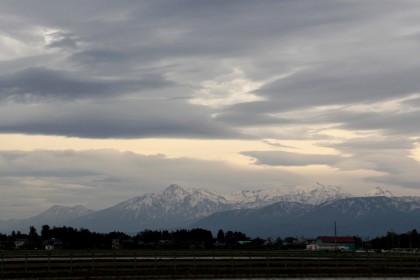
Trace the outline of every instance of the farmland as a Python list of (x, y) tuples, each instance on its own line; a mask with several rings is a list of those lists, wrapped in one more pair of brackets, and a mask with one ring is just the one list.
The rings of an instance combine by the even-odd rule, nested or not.
[(40, 251), (33, 250), (29, 251), (5, 251), (0, 254), (0, 278), (51, 278), (70, 279), (82, 277), (98, 277), (102, 279), (119, 277), (132, 278), (212, 278), (233, 277), (237, 278), (258, 277), (333, 277), (346, 276), (350, 277), (363, 276), (418, 276), (420, 272), (420, 255), (413, 253), (386, 253), (322, 252), (266, 250), (112, 250), (74, 250)]

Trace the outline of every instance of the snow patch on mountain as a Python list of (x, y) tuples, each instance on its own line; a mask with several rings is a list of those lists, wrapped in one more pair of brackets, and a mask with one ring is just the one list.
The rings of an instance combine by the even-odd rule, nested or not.
[(161, 192), (148, 194), (130, 199), (120, 203), (114, 206), (97, 212), (94, 216), (101, 219), (105, 219), (108, 215), (119, 221), (130, 221), (149, 228), (168, 227), (184, 224), (188, 221), (191, 221), (218, 212), (233, 209), (223, 197), (207, 190), (203, 190), (195, 188), (183, 188), (179, 185), (173, 184)]
[(290, 188), (288, 192), (284, 197), (285, 201), (304, 203), (302, 204), (318, 205), (326, 202), (339, 200), (340, 199), (352, 197), (352, 195), (346, 192), (341, 188), (337, 186), (325, 185), (317, 183), (315, 185), (307, 187), (302, 187)]
[(309, 186), (303, 186), (291, 187), (288, 189), (271, 189), (247, 191), (243, 191), (231, 193), (225, 196), (226, 200), (236, 205), (237, 208), (258, 208), (282, 201), (304, 203), (302, 204), (318, 205), (327, 202), (353, 196), (347, 193), (337, 186), (324, 185), (317, 182), (315, 185)]
[(35, 216), (30, 219), (36, 219), (51, 220), (56, 221), (63, 220), (67, 220), (79, 217), (93, 213), (94, 211), (87, 208), (81, 205), (77, 205), (72, 207), (68, 207), (59, 205), (55, 205), (50, 208), (36, 216)]
[(367, 197), (382, 197), (380, 196), (387, 197), (394, 197), (394, 195), (388, 190), (384, 188), (378, 187), (375, 188), (369, 191), (364, 195)]
[(236, 208), (259, 208), (282, 200), (282, 198), (285, 193), (284, 189), (266, 189), (262, 190), (247, 190), (229, 193), (224, 196), (227, 202), (231, 204)]

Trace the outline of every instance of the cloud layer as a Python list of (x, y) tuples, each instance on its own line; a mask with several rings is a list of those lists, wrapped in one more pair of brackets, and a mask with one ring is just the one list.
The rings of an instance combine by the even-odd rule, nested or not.
[[(202, 135), (225, 138), (227, 129), (236, 137), (236, 131), (227, 127), (268, 125), (280, 128), (296, 122), (305, 124), (307, 115), (298, 112), (326, 106), (353, 106), (375, 104), (405, 98), (419, 92), (420, 84), (418, 78), (420, 67), (412, 58), (418, 53), (418, 36), (416, 4), (410, 1), (398, 2), (386, 1), (381, 5), (368, 1), (361, 7), (355, 2), (336, 3), (332, 1), (267, 1), (263, 3), (227, 1), (217, 3), (186, 1), (152, 1), (126, 2), (120, 5), (105, 1), (93, 1), (89, 4), (56, 2), (48, 10), (34, 3), (21, 4), (7, 1), (2, 3), (2, 12), (9, 21), (1, 36), (1, 49), (10, 53), (19, 46), (27, 45), (9, 59), (5, 58), (0, 61), (0, 91), (1, 107), (12, 106), (22, 114), (19, 132), (90, 137), (119, 137), (114, 123), (100, 127), (101, 133), (87, 134), (84, 126), (77, 117), (69, 116), (65, 124), (58, 117), (56, 124), (49, 124), (50, 130), (32, 123), (33, 113), (26, 118), (24, 111), (31, 111), (33, 104), (42, 104), (45, 108), (34, 117), (51, 122), (43, 112), (69, 105), (78, 117), (80, 111), (85, 111), (86, 100), (94, 113), (84, 117), (89, 122), (96, 123), (114, 111), (119, 124), (137, 122), (140, 117), (135, 113), (121, 114), (121, 103), (134, 99), (143, 101), (137, 111), (156, 107), (156, 114), (149, 117), (151, 126), (156, 127), (153, 132), (144, 133), (134, 127), (131, 134), (121, 131), (121, 137), (178, 136), (193, 137)], [(396, 115), (399, 121), (380, 123), (387, 118), (380, 112), (346, 112), (338, 115), (321, 108), (315, 116), (317, 122), (339, 125), (347, 129), (401, 129), (403, 123), (407, 133), (418, 133), (417, 126), (410, 121), (417, 117), (418, 106), (413, 106), (409, 113)], [(175, 115), (181, 119), (196, 119), (196, 114), (188, 115), (192, 112), (201, 111), (199, 118), (213, 124), (217, 128), (206, 131), (194, 125), (187, 131), (182, 127), (178, 130), (172, 119)], [(10, 125), (5, 121), (0, 121), (0, 131), (11, 132)], [(109, 104), (110, 110), (95, 110), (95, 104)], [(296, 118), (281, 117), (288, 112), (295, 112)], [(372, 119), (359, 125), (358, 119)], [(174, 109), (172, 99), (180, 100)], [(58, 129), (69, 125), (73, 129)]]
[[(249, 159), (249, 168), (254, 172), (287, 172), (283, 182), (303, 182), (314, 166), (326, 168), (314, 181), (339, 182), (344, 185), (353, 178), (360, 183), (388, 185), (401, 188), (420, 189), (418, 171), (419, 165), (420, 65), (418, 61), (420, 33), (420, 4), (412, 1), (336, 1), (330, 0), (266, 1), (197, 1), (193, 0), (91, 1), (18, 2), (5, 0), (0, 6), (0, 134), (17, 133), (25, 135), (53, 135), (97, 139), (142, 139), (146, 138), (179, 139), (213, 139), (216, 146), (218, 139), (242, 140), (249, 139), (272, 144), (270, 149), (243, 150), (241, 154)], [(54, 169), (54, 177), (35, 172), (31, 180), (41, 180), (50, 187), (57, 177), (66, 180), (66, 174), (84, 173), (80, 178), (102, 178), (81, 180), (72, 175), (74, 186), (103, 185), (104, 190), (113, 179), (104, 176), (110, 169), (90, 168), (66, 169)], [(26, 163), (27, 167), (8, 165), (9, 172), (30, 172), (33, 154), (23, 155), (5, 154), (4, 161), (11, 161), (14, 156)], [(173, 159), (159, 158), (159, 165), (174, 167), (171, 176), (188, 183), (188, 174), (181, 178), (176, 176), (182, 168), (171, 164)], [(10, 192), (21, 183), (3, 173), (0, 182)], [(218, 177), (227, 163), (221, 160), (202, 176)], [(168, 183), (157, 174), (154, 182), (150, 177), (146, 184)], [(68, 161), (73, 164), (87, 155), (77, 154)], [(256, 187), (260, 183), (249, 178), (248, 187)], [(130, 166), (130, 160), (125, 155), (121, 166)], [(298, 175), (289, 173), (290, 168), (300, 168)], [(129, 192), (135, 184), (133, 180), (125, 189)], [(226, 179), (226, 186), (236, 185), (230, 180)], [(186, 149), (184, 157), (194, 158)], [(82, 187), (79, 194), (89, 191)], [(113, 154), (118, 161), (122, 156)], [(220, 180), (214, 187), (223, 185)], [(189, 162), (188, 168), (195, 166)]]

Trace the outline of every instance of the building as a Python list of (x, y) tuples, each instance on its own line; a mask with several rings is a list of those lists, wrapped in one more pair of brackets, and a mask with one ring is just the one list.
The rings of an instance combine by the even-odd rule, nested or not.
[(120, 239), (112, 239), (112, 241), (111, 248), (114, 249), (121, 249), (122, 246), (121, 245)]
[(18, 249), (28, 244), (29, 244), (29, 240), (27, 239), (17, 239), (13, 242), (15, 243), (15, 248)]
[(43, 243), (45, 250), (50, 250), (61, 249), (63, 246), (63, 242), (60, 240), (53, 238), (52, 238), (48, 240), (43, 242)]
[(307, 250), (318, 251), (332, 251), (336, 250), (343, 251), (355, 251), (356, 249), (356, 242), (354, 238), (349, 236), (319, 236), (318, 238), (306, 247)]

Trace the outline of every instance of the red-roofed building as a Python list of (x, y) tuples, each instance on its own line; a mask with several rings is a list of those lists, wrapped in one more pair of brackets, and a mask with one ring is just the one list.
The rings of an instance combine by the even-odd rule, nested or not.
[(355, 251), (356, 247), (356, 242), (354, 238), (349, 236), (319, 236), (314, 242), (308, 245), (307, 246), (307, 250), (311, 250), (332, 251), (336, 250), (343, 251)]

